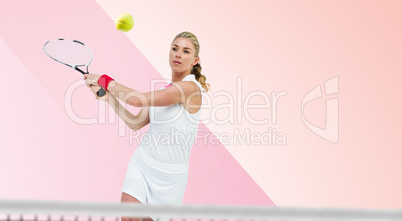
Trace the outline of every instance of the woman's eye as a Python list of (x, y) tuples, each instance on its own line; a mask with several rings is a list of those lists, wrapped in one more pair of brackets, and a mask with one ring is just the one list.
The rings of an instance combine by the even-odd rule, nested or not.
[(186, 50), (185, 53), (189, 54), (190, 52)]
[(171, 50), (175, 51), (178, 49), (174, 48)]

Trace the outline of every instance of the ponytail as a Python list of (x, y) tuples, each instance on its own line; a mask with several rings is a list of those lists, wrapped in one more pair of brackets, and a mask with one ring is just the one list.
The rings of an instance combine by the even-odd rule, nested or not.
[(204, 90), (204, 92), (208, 92), (210, 89), (210, 84), (205, 82), (206, 80), (206, 76), (201, 74), (202, 67), (201, 67), (200, 63), (196, 63), (198, 64), (194, 65), (191, 71), (191, 74), (195, 75), (196, 80), (201, 84)]

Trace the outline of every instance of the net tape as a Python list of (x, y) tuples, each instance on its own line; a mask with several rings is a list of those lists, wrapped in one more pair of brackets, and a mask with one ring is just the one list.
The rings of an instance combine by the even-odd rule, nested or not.
[(0, 200), (0, 214), (38, 215), (62, 215), (110, 217), (147, 217), (151, 216), (156, 217), (166, 217), (186, 219), (193, 219), (256, 220), (354, 220), (402, 220), (402, 210), (381, 209), (351, 209), (329, 208), (308, 208), (286, 207), (264, 206), (203, 205), (184, 205), (162, 204), (147, 204), (125, 203), (73, 202), (51, 201), (30, 201)]

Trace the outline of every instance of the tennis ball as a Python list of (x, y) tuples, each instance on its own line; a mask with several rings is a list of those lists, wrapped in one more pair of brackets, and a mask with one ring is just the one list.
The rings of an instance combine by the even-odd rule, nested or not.
[(134, 24), (134, 20), (132, 16), (130, 14), (126, 13), (122, 13), (118, 15), (115, 20), (115, 24), (117, 29), (123, 32), (127, 32), (131, 30)]

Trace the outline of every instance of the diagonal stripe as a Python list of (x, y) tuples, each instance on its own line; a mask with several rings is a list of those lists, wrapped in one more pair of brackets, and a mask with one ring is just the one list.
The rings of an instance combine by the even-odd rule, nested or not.
[[(96, 181), (119, 189), (119, 184), (110, 180), (117, 180), (123, 172), (114, 167), (96, 147), (83, 133), (79, 125), (72, 123), (65, 114), (64, 110), (42, 85), (9, 48), (1, 38), (0, 40), (0, 65), (4, 74), (1, 79), (7, 83), (2, 86), (5, 95), (2, 99), (3, 106), (0, 110), (0, 139), (2, 143), (0, 147), (1, 156), (0, 165), (0, 175), (2, 179), (0, 194), (3, 198), (46, 199), (65, 199), (86, 200), (95, 196), (105, 188), (96, 184)], [(98, 196), (98, 199), (107, 199), (114, 194), (120, 193), (111, 189), (110, 193)], [(102, 171), (98, 171), (98, 164), (103, 164)], [(93, 158), (98, 160), (88, 160)]]
[[(266, 194), (247, 172), (239, 162), (232, 155), (214, 136), (210, 130), (206, 125), (201, 125), (199, 136), (201, 137), (193, 148), (191, 162), (193, 166), (186, 194), (185, 202), (196, 203), (200, 201), (207, 203), (233, 203), (240, 204), (244, 203), (251, 204), (273, 204)], [(130, 12), (137, 20), (133, 30), (126, 34), (130, 41), (138, 47), (144, 47), (151, 43), (142, 41), (147, 37), (159, 48), (163, 41), (168, 46), (175, 33), (171, 32), (175, 25), (165, 21), (164, 26), (171, 28), (172, 30), (148, 30), (147, 27), (151, 27), (154, 21), (160, 19), (148, 13), (147, 9), (137, 7), (143, 5), (140, 3), (135, 3), (129, 4), (123, 1), (114, 1), (113, 3), (106, 1), (98, 0), (97, 2), (110, 17), (113, 20), (115, 16), (122, 12)], [(168, 58), (165, 56), (158, 56), (160, 50), (156, 48), (151, 50), (148, 47), (144, 55), (153, 58), (153, 62), (162, 63)], [(171, 77), (170, 72), (164, 71), (164, 77), (170, 79)], [(156, 41), (151, 38), (159, 34), (161, 39)], [(210, 194), (217, 195), (216, 199), (210, 198)], [(215, 142), (210, 142), (211, 138)]]
[[(52, 61), (44, 54), (41, 47), (47, 40), (60, 37), (81, 40), (91, 47), (94, 53), (94, 60), (90, 68), (94, 73), (110, 73), (117, 80), (140, 91), (147, 91), (152, 89), (152, 85), (142, 83), (157, 79), (162, 79), (160, 75), (133, 44), (122, 33), (115, 30), (113, 22), (94, 1), (73, 0), (64, 5), (59, 1), (42, 1), (33, 2), (19, 1), (13, 1), (0, 9), (3, 18), (0, 22), (2, 29), (1, 37), (24, 65), (30, 70), (30, 74), (46, 89), (47, 95), (53, 98), (59, 106), (64, 106), (66, 90), (71, 84), (82, 77), (74, 71)], [(222, 145), (199, 144), (194, 146), (188, 190), (186, 194), (186, 202), (221, 203), (252, 204), (272, 204), (272, 202)], [(97, 184), (99, 188), (114, 189), (109, 191), (99, 191), (93, 190), (86, 194), (73, 194), (63, 189), (76, 190), (80, 187), (71, 188), (71, 184), (67, 182), (59, 186), (61, 198), (70, 198), (91, 197), (91, 199), (117, 199), (119, 196), (109, 194), (117, 192), (115, 187), (121, 184), (126, 164), (136, 144), (130, 144), (131, 139), (126, 128), (124, 137), (118, 137), (119, 124), (112, 124), (74, 125), (81, 129), (82, 135), (91, 143), (75, 140), (77, 135), (69, 132), (76, 130), (65, 126), (73, 123), (67, 120), (65, 115), (58, 109), (58, 117), (63, 117), (65, 121), (57, 122), (57, 118), (50, 123), (43, 123), (42, 128), (38, 131), (40, 139), (48, 141), (43, 144), (47, 149), (52, 147), (50, 143), (56, 142), (58, 137), (47, 136), (39, 132), (50, 130), (55, 132), (61, 130), (73, 143), (67, 146), (74, 146), (75, 154), (80, 155), (80, 150), (90, 145), (97, 148), (106, 156), (108, 162), (113, 162), (119, 170), (119, 179)], [(78, 88), (73, 95), (73, 108), (80, 116), (91, 117), (97, 117), (97, 104), (90, 93), (83, 88)], [(113, 175), (109, 173), (103, 174), (110, 166), (103, 164), (97, 159), (86, 154), (88, 162), (74, 162), (77, 168), (86, 168), (91, 163), (99, 165), (86, 177), (81, 177), (80, 182), (88, 184), (94, 182), (93, 173), (102, 176), (94, 179), (99, 181)], [(54, 157), (54, 152), (41, 152), (46, 156)], [(40, 111), (41, 105), (31, 105), (35, 110)], [(204, 125), (200, 125), (206, 132), (211, 133)], [(57, 171), (52, 171), (48, 176), (53, 177)], [(73, 172), (80, 169), (70, 170), (64, 167), (65, 171)], [(16, 32), (15, 27), (25, 26)], [(35, 87), (32, 93), (39, 96)], [(28, 189), (29, 185), (25, 185), (21, 188)], [(30, 21), (30, 25), (25, 25), (26, 21)], [(32, 111), (32, 119), (36, 116)]]

